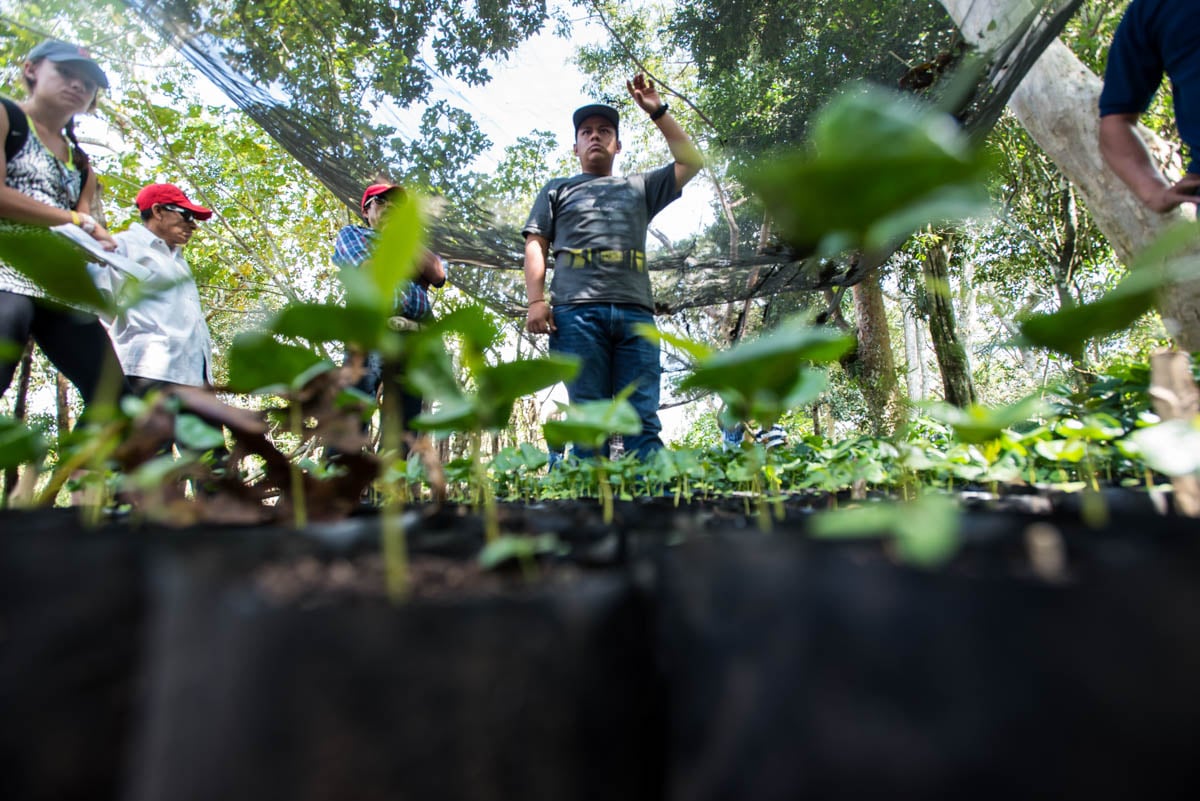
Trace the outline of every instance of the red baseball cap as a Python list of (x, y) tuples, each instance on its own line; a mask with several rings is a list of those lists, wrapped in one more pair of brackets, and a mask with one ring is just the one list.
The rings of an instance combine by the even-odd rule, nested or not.
[(396, 185), (383, 183), (369, 185), (363, 194), (360, 206), (361, 212), (365, 217), (367, 202), (369, 199), (395, 191), (403, 191), (402, 187)]
[(156, 204), (165, 205), (174, 205), (192, 211), (198, 220), (207, 220), (213, 215), (212, 210), (193, 203), (189, 200), (182, 190), (172, 184), (161, 183), (147, 185), (141, 189), (135, 199), (135, 203), (140, 211), (146, 211)]

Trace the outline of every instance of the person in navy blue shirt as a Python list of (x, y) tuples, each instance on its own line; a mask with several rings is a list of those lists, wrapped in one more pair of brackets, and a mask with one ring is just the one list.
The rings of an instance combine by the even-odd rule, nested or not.
[[(1109, 53), (1104, 85), (1099, 101), (1101, 154), (1108, 165), (1148, 208), (1163, 214), (1184, 203), (1196, 204), (1200, 199), (1195, 193), (1200, 187), (1200, 3), (1196, 0), (1133, 0), (1117, 28)], [(1161, 173), (1136, 128), (1140, 116), (1147, 110), (1166, 73), (1171, 83), (1177, 127), (1190, 159), (1186, 176), (1172, 185)]]

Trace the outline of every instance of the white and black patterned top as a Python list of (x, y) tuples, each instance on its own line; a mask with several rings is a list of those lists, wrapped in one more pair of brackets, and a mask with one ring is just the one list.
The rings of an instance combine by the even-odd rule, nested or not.
[[(21, 149), (8, 161), (5, 185), (48, 205), (63, 209), (74, 209), (78, 204), (82, 191), (83, 175), (76, 165), (63, 163), (38, 139), (31, 121), (28, 135)], [(45, 297), (46, 293), (21, 273), (0, 260), (0, 289), (30, 297)], [(20, 227), (35, 228), (22, 223), (0, 219), (0, 224), (7, 228)]]

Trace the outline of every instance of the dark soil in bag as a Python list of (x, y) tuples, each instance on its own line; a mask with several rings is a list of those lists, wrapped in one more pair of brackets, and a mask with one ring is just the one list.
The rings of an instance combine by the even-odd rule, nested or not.
[(145, 602), (141, 541), (120, 527), (83, 528), (73, 510), (48, 510), (35, 512), (0, 512), (0, 796), (7, 799), (100, 800), (118, 798), (136, 704)]
[[(547, 576), (528, 588), (518, 574), (501, 592), (466, 589), (453, 599), (419, 600), (395, 607), (366, 592), (275, 592), (305, 581), (318, 584), (371, 556), (354, 544), (338, 554), (296, 544), (294, 535), (286, 547), (252, 550), (214, 541), (173, 550), (159, 561), (155, 581), (156, 611), (149, 660), (153, 680), (131, 797), (137, 801), (347, 799), (521, 799), (622, 801), (661, 798), (664, 757), (662, 689), (653, 669), (648, 609), (624, 571)], [(426, 557), (413, 557), (414, 573), (431, 570)], [(372, 567), (359, 572), (369, 582)]]
[(813, 543), (785, 533), (769, 538), (728, 537), (693, 543), (662, 554), (659, 629), (670, 711), (669, 797), (674, 801), (798, 799), (1004, 799), (1036, 797), (1082, 799), (1174, 798), (1194, 791), (1200, 768), (1194, 756), (1196, 721), (1200, 719), (1200, 557), (1196, 522), (1153, 518), (1098, 531), (1063, 526), (1070, 565), (1058, 581), (1040, 581), (1021, 561), (1023, 527), (1034, 519), (966, 517), (967, 548), (952, 564), (934, 573), (895, 565), (875, 543)]

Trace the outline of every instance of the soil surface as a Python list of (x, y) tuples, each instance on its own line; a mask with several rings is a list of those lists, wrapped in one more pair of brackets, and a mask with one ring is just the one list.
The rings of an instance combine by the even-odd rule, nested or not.
[[(254, 571), (253, 579), (256, 589), (273, 605), (306, 608), (388, 600), (384, 562), (380, 554), (365, 554), (358, 556), (324, 561), (310, 555), (266, 564)], [(434, 556), (415, 556), (408, 563), (408, 599), (413, 600), (480, 598), (499, 597), (527, 591), (534, 586), (542, 588), (570, 585), (583, 573), (579, 567), (567, 564), (532, 564), (526, 569), (483, 570), (477, 562)]]

